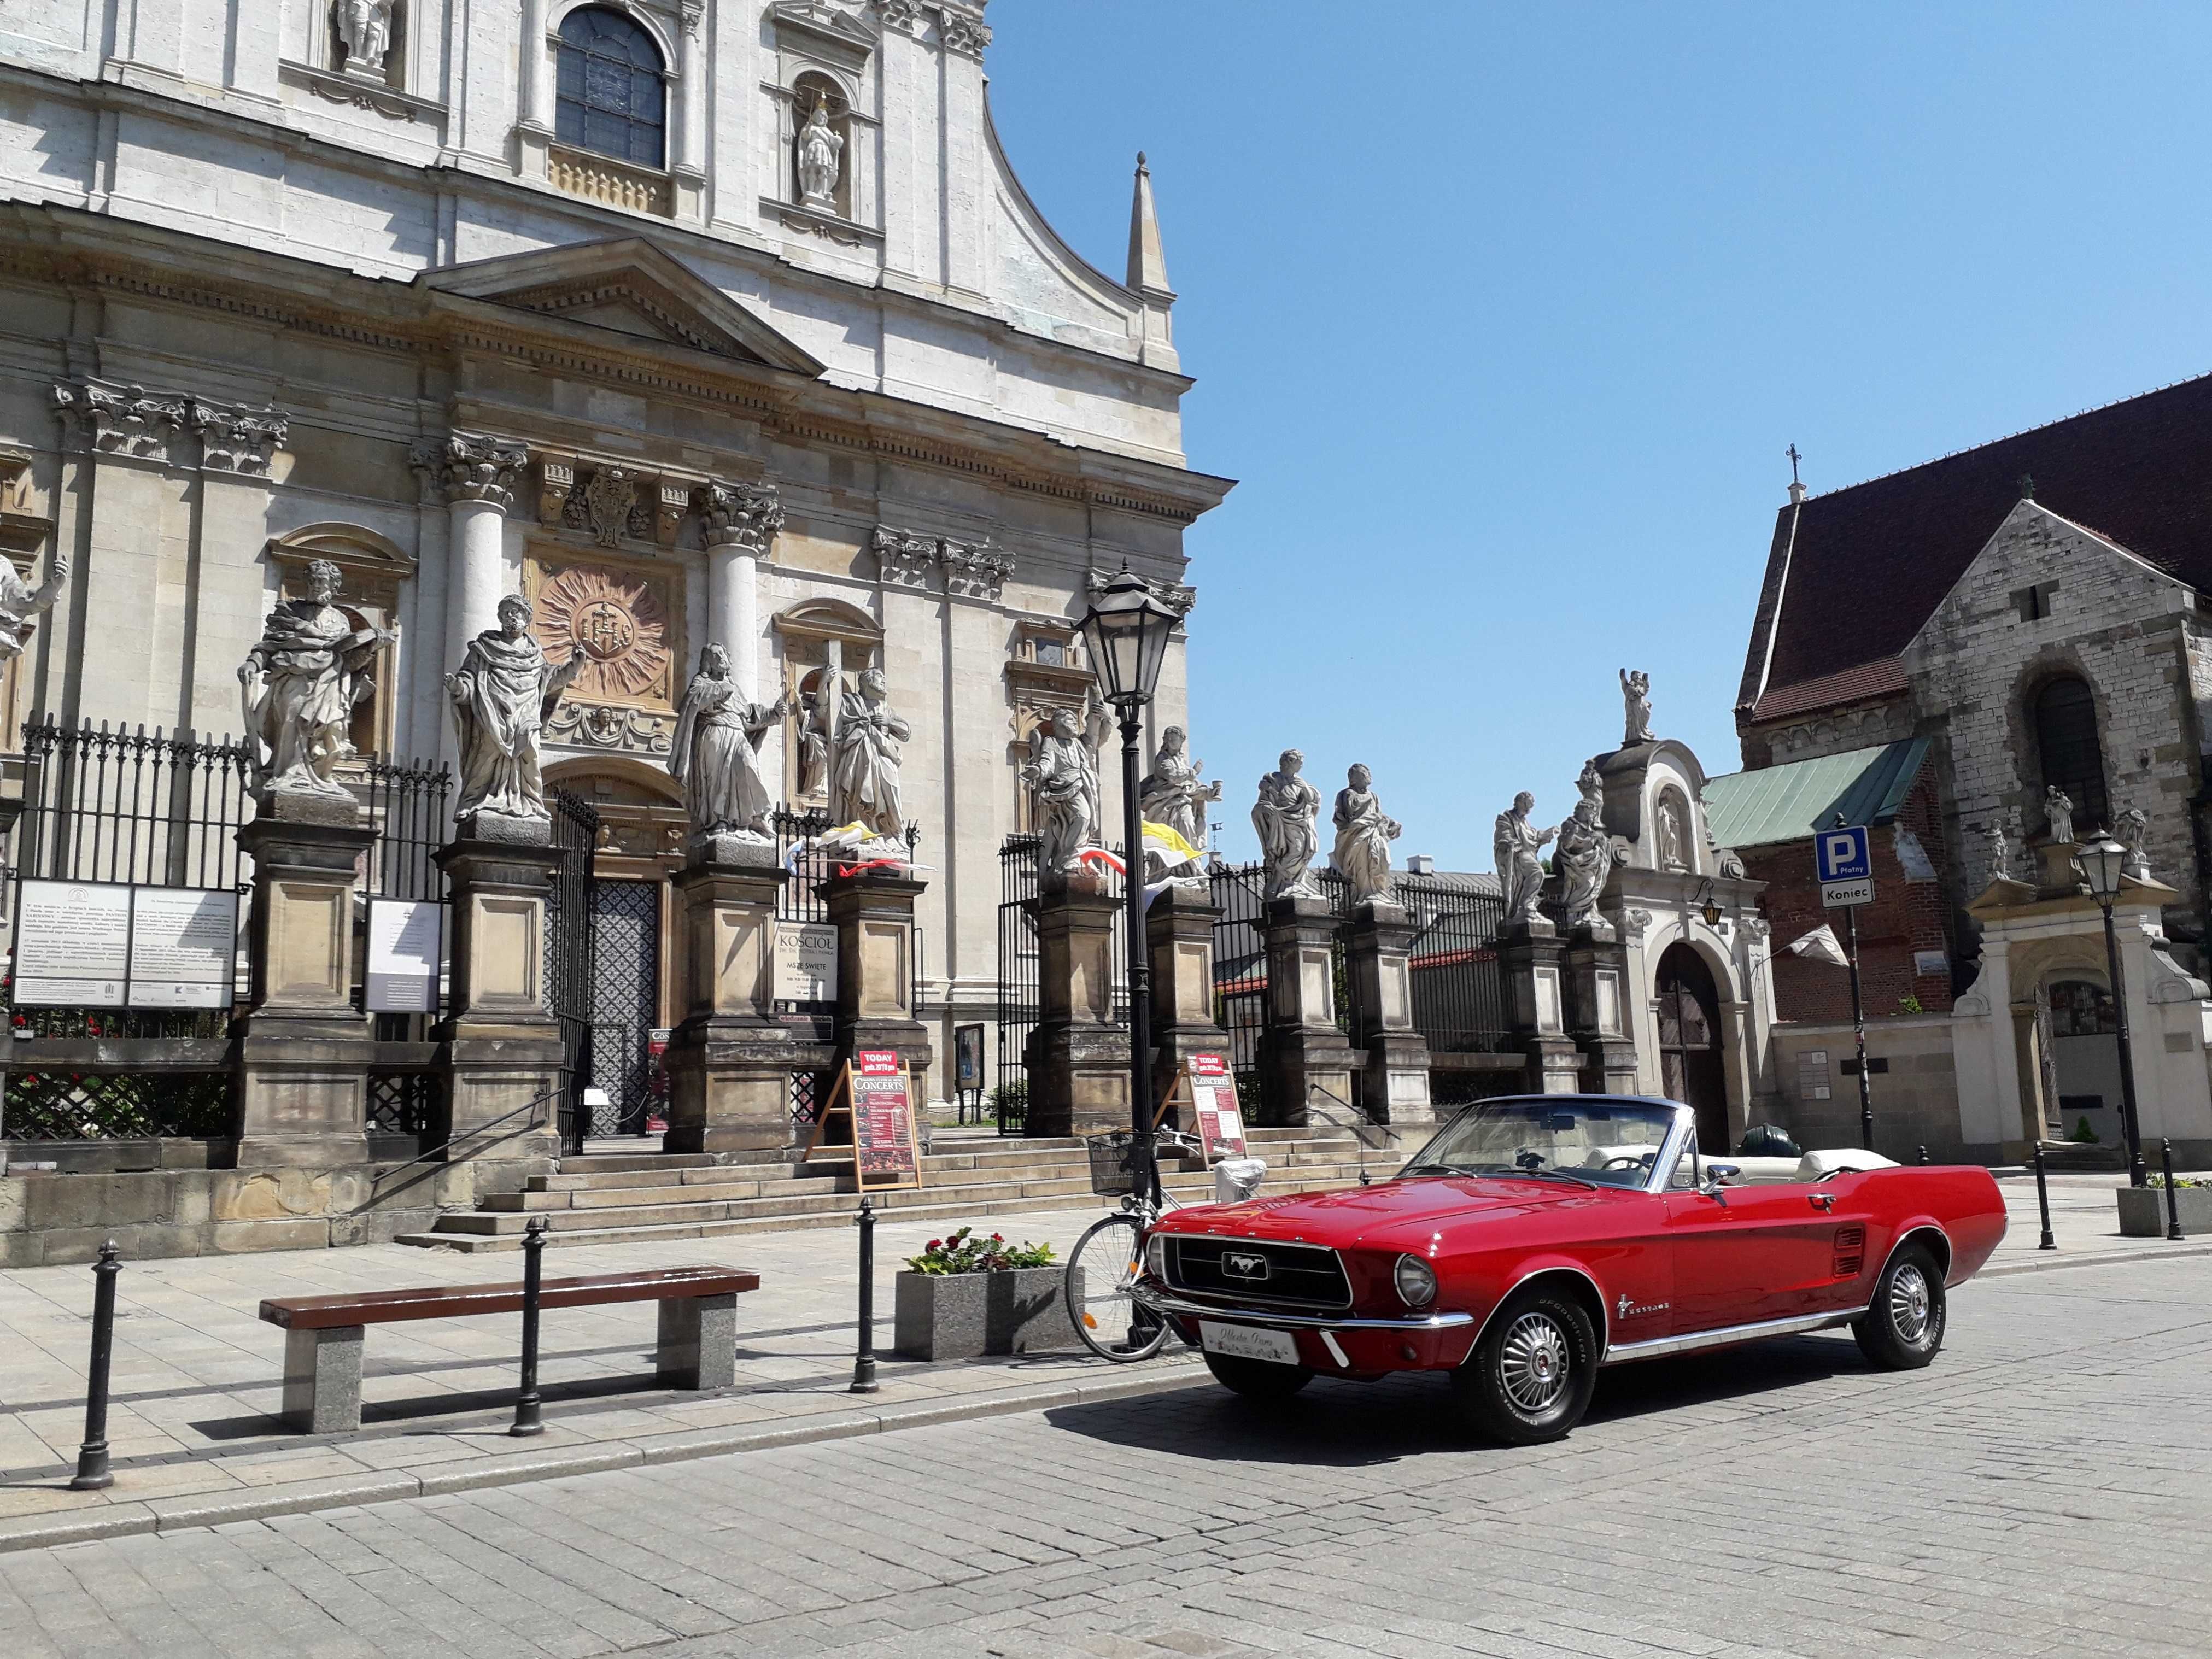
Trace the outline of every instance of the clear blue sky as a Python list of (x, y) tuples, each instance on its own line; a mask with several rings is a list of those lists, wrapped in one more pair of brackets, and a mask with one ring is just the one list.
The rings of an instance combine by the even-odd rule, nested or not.
[(1184, 405), (1190, 463), (1242, 483), (1192, 533), (1194, 748), (1227, 783), (1222, 847), (1250, 856), (1252, 785), (1283, 745), (1298, 744), (1326, 792), (1363, 760), (1412, 851), (1435, 853), (1444, 868), (1489, 869), (1491, 819), (1525, 786), (1548, 821), (1565, 816), (1582, 759), (1620, 740), (1619, 666), (1650, 669), (1660, 732), (1691, 742), (1713, 775), (1736, 769), (1731, 708), (1791, 441), (1813, 490), (1832, 489), (2212, 368), (2207, 65), (2212, 63), (2212, 6), (1349, 5), (1302, 0), (995, 0), (988, 67), (1000, 131), (1026, 187), (1073, 246), (1119, 276), (1134, 152), (1151, 155), (1184, 368), (1200, 381)]

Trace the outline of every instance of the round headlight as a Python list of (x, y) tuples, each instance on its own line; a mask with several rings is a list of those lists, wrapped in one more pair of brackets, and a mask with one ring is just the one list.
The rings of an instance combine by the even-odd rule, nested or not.
[(1434, 1271), (1425, 1260), (1407, 1254), (1399, 1257), (1395, 1268), (1395, 1285), (1401, 1299), (1409, 1308), (1425, 1307), (1434, 1300), (1437, 1291), (1437, 1279)]
[(1154, 1277), (1164, 1281), (1167, 1276), (1165, 1268), (1167, 1240), (1164, 1235), (1155, 1234), (1147, 1239), (1145, 1252), (1145, 1260), (1147, 1271)]

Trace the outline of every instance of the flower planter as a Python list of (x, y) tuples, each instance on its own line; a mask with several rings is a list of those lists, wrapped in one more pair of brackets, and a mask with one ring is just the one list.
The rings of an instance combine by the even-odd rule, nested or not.
[(896, 1280), (894, 1352), (902, 1358), (939, 1360), (1079, 1348), (1063, 1297), (1064, 1270), (1054, 1267), (955, 1274), (897, 1273)]
[[(2166, 1227), (2166, 1193), (2162, 1188), (2121, 1186), (2117, 1191), (2119, 1231), (2123, 1236), (2133, 1237), (2164, 1237)], [(2179, 1186), (2175, 1192), (2179, 1219), (2184, 1233), (2191, 1238), (2212, 1234), (2212, 1188)]]

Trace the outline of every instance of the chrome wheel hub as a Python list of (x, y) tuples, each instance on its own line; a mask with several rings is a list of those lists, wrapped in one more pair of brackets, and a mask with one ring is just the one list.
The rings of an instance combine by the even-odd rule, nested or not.
[(1889, 1315), (1897, 1335), (1907, 1343), (1917, 1344), (1925, 1337), (1932, 1318), (1932, 1294), (1925, 1275), (1917, 1265), (1906, 1264), (1892, 1279), (1888, 1301)]
[(1539, 1414), (1557, 1403), (1567, 1389), (1571, 1368), (1570, 1350), (1565, 1333), (1548, 1315), (1532, 1311), (1517, 1319), (1507, 1334), (1500, 1352), (1500, 1381), (1508, 1397), (1522, 1413)]

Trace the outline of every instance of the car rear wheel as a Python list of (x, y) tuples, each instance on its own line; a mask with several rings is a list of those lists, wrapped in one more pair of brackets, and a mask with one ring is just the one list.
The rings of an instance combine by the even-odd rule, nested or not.
[(1480, 1433), (1508, 1445), (1529, 1445), (1559, 1438), (1571, 1431), (1587, 1409), (1595, 1382), (1597, 1343), (1589, 1314), (1571, 1293), (1539, 1285), (1515, 1295), (1492, 1316), (1469, 1358), (1452, 1377), (1459, 1409)]
[(1209, 1352), (1204, 1355), (1205, 1362), (1217, 1382), (1246, 1399), (1262, 1401), (1286, 1400), (1305, 1387), (1313, 1379), (1314, 1372), (1307, 1368), (1241, 1357)]
[(1929, 1364), (1942, 1344), (1947, 1318), (1947, 1301), (1942, 1273), (1932, 1251), (1923, 1245), (1911, 1244), (1894, 1253), (1877, 1280), (1868, 1313), (1852, 1325), (1853, 1334), (1864, 1356), (1877, 1367), (1888, 1370), (1917, 1369)]

